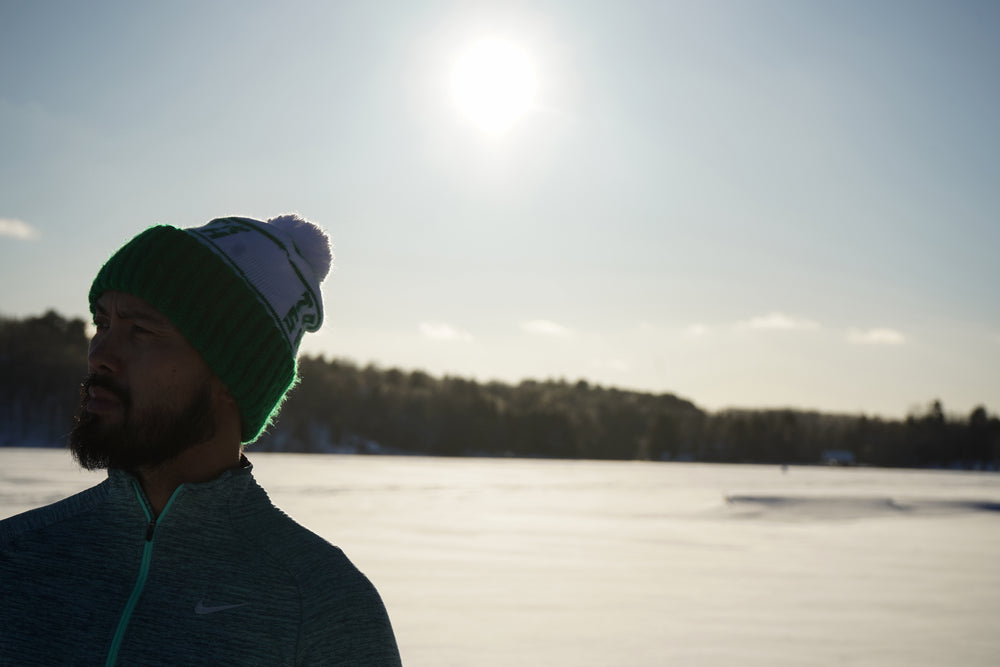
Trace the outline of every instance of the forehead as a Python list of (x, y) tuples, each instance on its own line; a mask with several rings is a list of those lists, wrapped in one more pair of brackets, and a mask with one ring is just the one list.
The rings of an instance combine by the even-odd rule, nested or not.
[(100, 296), (95, 303), (95, 313), (110, 315), (113, 314), (123, 319), (140, 320), (165, 326), (172, 326), (168, 318), (145, 300), (132, 294), (118, 291), (107, 291)]

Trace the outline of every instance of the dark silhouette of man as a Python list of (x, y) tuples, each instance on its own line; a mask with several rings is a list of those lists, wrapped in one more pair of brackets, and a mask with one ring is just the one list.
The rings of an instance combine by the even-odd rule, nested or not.
[(221, 218), (197, 228), (151, 227), (127, 243), (101, 268), (88, 294), (96, 331), (90, 346), (80, 412), (69, 445), (82, 467), (109, 470), (107, 481), (67, 499), (0, 522), (0, 663), (7, 665), (221, 665), (400, 665), (400, 659), (388, 616), (377, 591), (340, 550), (294, 522), (271, 504), (242, 451), (273, 419), (296, 376), (296, 354), (303, 334), (321, 327), (323, 310), (320, 288), (332, 261), (328, 238), (318, 226), (288, 214), (265, 222), (244, 218)]

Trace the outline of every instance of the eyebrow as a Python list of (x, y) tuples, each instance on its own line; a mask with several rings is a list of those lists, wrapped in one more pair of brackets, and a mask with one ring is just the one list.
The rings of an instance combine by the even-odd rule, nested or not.
[[(116, 310), (119, 317), (130, 320), (162, 326), (169, 326), (171, 323), (166, 317), (141, 307), (118, 306)], [(99, 315), (108, 316), (108, 310), (99, 303), (95, 303), (95, 315)]]

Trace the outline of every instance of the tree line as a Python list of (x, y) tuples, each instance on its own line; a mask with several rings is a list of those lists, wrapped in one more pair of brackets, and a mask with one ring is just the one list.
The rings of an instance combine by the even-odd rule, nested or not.
[[(299, 361), (300, 384), (291, 391), (275, 425), (251, 447), (259, 451), (329, 452), (458, 456), (490, 456), (806, 464), (829, 460), (881, 466), (1000, 469), (1000, 420), (980, 405), (967, 416), (947, 415), (939, 400), (902, 420), (795, 410), (728, 410), (708, 412), (673, 394), (632, 391), (577, 381), (528, 379), (517, 384), (489, 382), (367, 365), (319, 356), (302, 356)], [(0, 446), (63, 445), (79, 400), (79, 385), (86, 371), (86, 322), (50, 311), (38, 317), (0, 318)]]

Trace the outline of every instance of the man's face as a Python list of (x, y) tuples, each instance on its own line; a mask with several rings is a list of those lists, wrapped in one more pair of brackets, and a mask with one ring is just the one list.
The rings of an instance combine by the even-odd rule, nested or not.
[(82, 386), (82, 404), (70, 440), (70, 448), (81, 465), (89, 469), (114, 467), (128, 470), (155, 466), (174, 458), (184, 451), (213, 437), (215, 430), (213, 398), (213, 374), (198, 353), (176, 327), (146, 301), (127, 293), (110, 291), (103, 294), (96, 303), (94, 322), (97, 330), (90, 344), (88, 359), (89, 374)]

